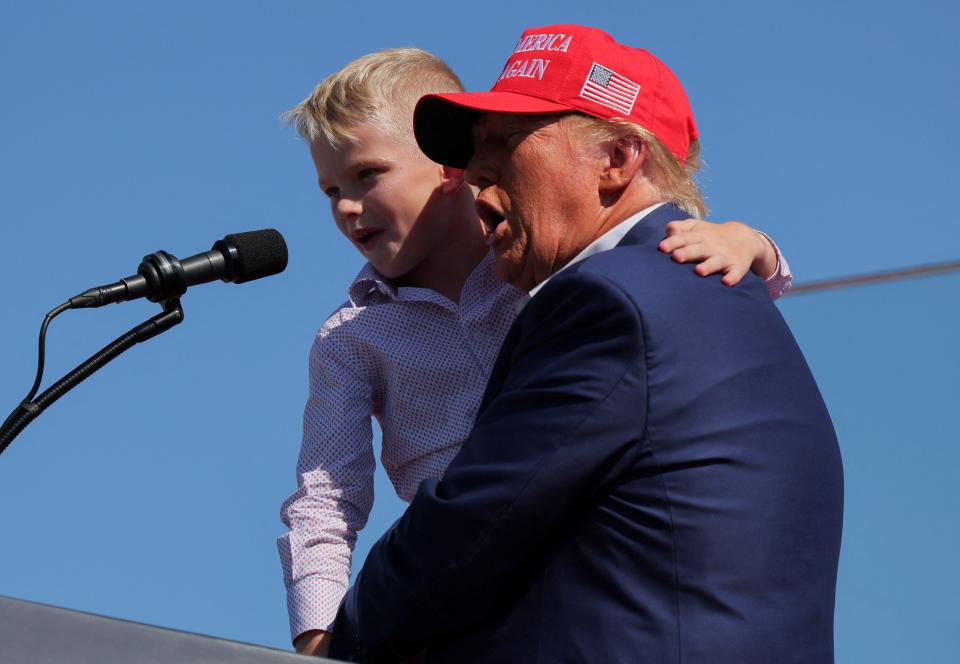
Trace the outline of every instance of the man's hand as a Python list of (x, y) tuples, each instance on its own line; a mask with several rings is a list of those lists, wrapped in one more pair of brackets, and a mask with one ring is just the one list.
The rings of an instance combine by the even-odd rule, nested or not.
[(678, 263), (698, 262), (695, 272), (701, 276), (723, 272), (722, 284), (733, 286), (740, 282), (749, 270), (766, 280), (777, 271), (777, 256), (771, 243), (761, 234), (744, 224), (734, 221), (719, 224), (695, 219), (667, 223), (667, 237), (658, 245), (661, 251), (672, 254), (672, 258)]
[(326, 657), (329, 650), (331, 636), (330, 632), (319, 630), (310, 630), (299, 635), (294, 641), (294, 646), (297, 653), (308, 655)]

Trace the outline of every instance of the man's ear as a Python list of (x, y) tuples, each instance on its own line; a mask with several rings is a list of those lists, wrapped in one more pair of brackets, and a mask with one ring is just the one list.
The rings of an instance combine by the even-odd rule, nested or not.
[(450, 195), (457, 193), (465, 183), (464, 174), (464, 169), (442, 166), (441, 194)]
[(599, 190), (602, 195), (616, 195), (622, 192), (633, 180), (638, 174), (642, 174), (643, 165), (647, 157), (647, 146), (639, 136), (628, 136), (612, 142), (608, 145), (607, 163), (600, 176)]

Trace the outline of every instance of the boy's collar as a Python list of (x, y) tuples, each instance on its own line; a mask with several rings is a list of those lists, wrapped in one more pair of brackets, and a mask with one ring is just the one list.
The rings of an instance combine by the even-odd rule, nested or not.
[[(409, 287), (398, 287), (393, 280), (387, 278), (378, 272), (368, 261), (353, 280), (348, 288), (348, 297), (352, 306), (361, 307), (398, 301), (430, 301), (446, 308), (450, 307), (457, 308), (457, 304), (436, 292), (427, 288)], [(493, 272), (494, 252), (488, 252), (470, 275), (464, 287), (465, 301), (471, 302), (482, 293), (503, 284)]]
[(352, 306), (365, 306), (383, 301), (384, 297), (394, 301), (397, 297), (397, 289), (388, 279), (383, 277), (368, 261), (354, 279), (348, 290), (348, 295)]

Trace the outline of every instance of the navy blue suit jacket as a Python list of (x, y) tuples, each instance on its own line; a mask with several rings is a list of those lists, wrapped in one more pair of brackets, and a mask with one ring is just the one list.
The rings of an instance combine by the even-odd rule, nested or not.
[(441, 481), (424, 481), (408, 510), (372, 549), (335, 622), (331, 656), (370, 661), (397, 661), (428, 646), (427, 662), (621, 662), (739, 664), (754, 662), (833, 662), (834, 598), (842, 519), (842, 468), (834, 429), (813, 378), (791, 334), (761, 282), (752, 276), (733, 289), (695, 275), (691, 266), (676, 264), (656, 249), (668, 221), (688, 216), (673, 206), (663, 206), (635, 226), (617, 248), (596, 255), (557, 274), (524, 308), (501, 349), (473, 430)]

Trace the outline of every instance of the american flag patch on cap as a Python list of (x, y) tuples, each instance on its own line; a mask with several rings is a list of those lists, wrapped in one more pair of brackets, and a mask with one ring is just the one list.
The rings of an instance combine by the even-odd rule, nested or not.
[(601, 65), (594, 63), (582, 88), (579, 96), (622, 113), (625, 117), (630, 115), (640, 89), (638, 84)]

